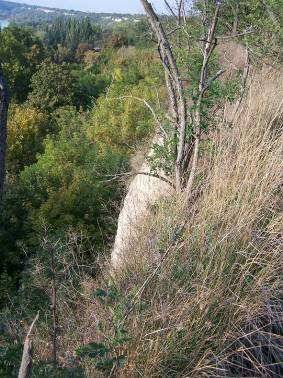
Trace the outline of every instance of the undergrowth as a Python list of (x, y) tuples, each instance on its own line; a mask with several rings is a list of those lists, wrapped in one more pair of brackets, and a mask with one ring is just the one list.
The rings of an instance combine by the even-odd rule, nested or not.
[(273, 71), (253, 76), (251, 86), (244, 104), (236, 115), (232, 124), (222, 122), (212, 137), (214, 148), (210, 149), (210, 156), (204, 156), (199, 174), (206, 178), (196, 190), (195, 200), (187, 207), (180, 195), (163, 201), (154, 209), (151, 219), (146, 221), (133, 242), (123, 268), (93, 285), (102, 291), (95, 293), (95, 299), (88, 309), (93, 315), (92, 322), (85, 320), (89, 328), (89, 338), (99, 344), (91, 344), (79, 354), (92, 377), (102, 371), (103, 376), (132, 377), (171, 377), (228, 376), (279, 377), (282, 372), (280, 365), (282, 358), (282, 327), (279, 320), (282, 315), (282, 299), (280, 295), (280, 274), (282, 267), (282, 259), (280, 255), (282, 245), (280, 201), (282, 138), (282, 75)]

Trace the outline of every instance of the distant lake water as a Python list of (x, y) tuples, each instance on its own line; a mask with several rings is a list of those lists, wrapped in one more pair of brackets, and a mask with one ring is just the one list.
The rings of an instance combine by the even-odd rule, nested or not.
[(7, 27), (9, 25), (9, 21), (7, 20), (1, 20), (0, 18), (0, 25), (1, 29)]

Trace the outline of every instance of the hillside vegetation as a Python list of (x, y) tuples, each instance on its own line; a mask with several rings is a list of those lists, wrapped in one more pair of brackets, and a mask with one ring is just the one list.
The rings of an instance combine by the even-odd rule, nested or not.
[[(90, 336), (111, 348), (114, 357), (122, 353), (125, 357), (125, 365), (118, 376), (136, 376), (140, 373), (147, 377), (182, 376), (196, 377), (203, 376), (280, 376), (282, 369), (280, 363), (282, 356), (282, 325), (281, 321), (282, 309), (280, 290), (282, 283), (282, 214), (280, 210), (280, 187), (282, 180), (282, 134), (280, 130), (283, 115), (282, 100), (283, 81), (282, 74), (271, 72), (255, 75), (251, 78), (253, 82), (242, 110), (229, 129), (220, 123), (213, 137), (212, 155), (203, 157), (199, 175), (206, 178), (199, 188), (199, 194), (193, 205), (187, 210), (185, 198), (178, 196), (160, 203), (149, 224), (145, 224), (138, 236), (132, 243), (133, 247), (124, 270), (112, 286), (107, 281), (103, 284), (106, 300), (99, 305), (90, 305), (90, 311), (103, 326), (103, 331)], [(116, 345), (115, 340), (121, 331), (124, 338)]]
[[(223, 1), (167, 1), (167, 15), (159, 16), (148, 1), (141, 0), (147, 15), (142, 21), (105, 29), (90, 18), (55, 18), (48, 25), (40, 23), (32, 28), (14, 24), (0, 31), (0, 79), (8, 83), (10, 100), (7, 124), (7, 144), (5, 160), (5, 183), (0, 218), (0, 377), (27, 377), (190, 377), (281, 377), (283, 356), (282, 251), (282, 150), (283, 95), (281, 0)], [(132, 198), (137, 198), (141, 192), (154, 193), (145, 208), (130, 208), (127, 198), (129, 190)], [(117, 229), (125, 231), (127, 244), (114, 259)], [(0, 152), (5, 151), (3, 112), (5, 94), (1, 83), (1, 115)], [(144, 176), (158, 181), (161, 191), (155, 195), (150, 180), (134, 180)], [(137, 222), (128, 221), (136, 211), (141, 212)], [(141, 187), (134, 182), (146, 182), (149, 187)], [(140, 204), (132, 200), (133, 207)]]

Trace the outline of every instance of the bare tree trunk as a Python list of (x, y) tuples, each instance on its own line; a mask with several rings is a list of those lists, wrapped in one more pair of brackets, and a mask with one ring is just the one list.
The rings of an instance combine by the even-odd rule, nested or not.
[[(174, 121), (175, 131), (175, 135), (178, 140), (177, 147), (175, 153), (175, 187), (177, 191), (186, 190), (188, 198), (190, 197), (197, 168), (198, 163), (199, 147), (201, 138), (202, 106), (203, 100), (205, 93), (210, 86), (225, 70), (221, 70), (208, 80), (208, 67), (211, 55), (215, 49), (216, 43), (215, 33), (218, 20), (221, 2), (217, 0), (214, 15), (211, 21), (208, 10), (208, 2), (204, 0), (205, 5), (204, 16), (203, 58), (202, 67), (200, 72), (198, 97), (194, 102), (196, 110), (189, 113), (187, 110), (187, 103), (183, 86), (183, 81), (180, 76), (179, 69), (175, 58), (173, 49), (170, 44), (162, 23), (148, 0), (140, 0), (148, 17), (153, 31), (157, 37), (159, 54), (164, 67), (168, 96), (170, 103), (170, 109), (171, 117)], [(164, 0), (169, 11), (176, 19), (179, 28), (184, 27), (187, 21), (184, 0), (176, 0), (177, 14), (167, 0)], [(186, 137), (186, 131), (189, 124), (193, 124), (194, 128), (194, 134), (187, 142)], [(191, 167), (188, 179), (186, 177), (189, 165)]]
[(179, 25), (187, 23), (186, 22), (186, 17), (185, 4), (185, 0), (180, 0), (179, 2), (178, 11)]
[(32, 368), (32, 347), (31, 334), (36, 323), (39, 317), (39, 312), (38, 312), (31, 325), (25, 339), (23, 351), (21, 364), (18, 376), (18, 378), (28, 378), (31, 376)]
[(176, 128), (179, 135), (179, 138), (175, 168), (175, 181), (176, 190), (181, 190), (182, 184), (182, 159), (184, 158), (185, 138), (185, 134), (187, 122), (186, 102), (184, 97), (182, 80), (181, 79), (175, 58), (171, 47), (165, 32), (161, 23), (151, 4), (146, 0), (141, 0), (141, 2), (147, 15), (148, 15), (151, 26), (158, 40), (159, 50), (160, 56), (165, 70), (167, 89), (171, 105), (171, 109), (176, 109), (177, 118), (175, 122), (177, 123)]
[(0, 208), (1, 208), (3, 197), (5, 178), (5, 165), (6, 151), (7, 129), (7, 119), (9, 102), (8, 89), (4, 76), (2, 68), (0, 63)]

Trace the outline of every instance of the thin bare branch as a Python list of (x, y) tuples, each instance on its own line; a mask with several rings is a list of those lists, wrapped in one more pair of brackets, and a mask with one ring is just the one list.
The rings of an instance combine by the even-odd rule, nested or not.
[[(208, 65), (211, 55), (214, 50), (216, 45), (215, 34), (220, 8), (220, 2), (218, 2), (216, 6), (214, 16), (207, 33), (206, 42), (204, 46), (203, 53), (203, 62), (200, 75), (199, 88), (199, 95), (196, 104), (196, 108), (194, 120), (196, 135), (195, 133), (194, 151), (192, 159), (192, 163), (189, 177), (187, 183), (186, 190), (188, 199), (190, 198), (192, 190), (197, 168), (199, 155), (199, 148), (201, 137), (201, 107), (204, 94), (209, 85), (215, 80), (222, 74), (222, 70), (219, 71), (213, 79), (210, 84), (206, 82), (207, 78)], [(206, 18), (204, 21), (204, 25), (206, 25), (208, 21)]]
[(242, 82), (239, 100), (238, 101), (237, 107), (234, 114), (234, 119), (237, 115), (243, 100), (247, 85), (248, 78), (250, 71), (250, 56), (249, 51), (250, 50), (246, 49), (246, 59), (245, 66), (242, 78)]
[(174, 183), (167, 178), (159, 174), (157, 174), (149, 172), (138, 172), (132, 171), (134, 172), (130, 172), (118, 173), (114, 175), (107, 175), (102, 177), (110, 177), (110, 179), (106, 180), (103, 181), (106, 182), (111, 182), (119, 179), (122, 178), (133, 176), (144, 175), (152, 177), (157, 178), (162, 181), (166, 182), (168, 184), (172, 187), (175, 188)]
[(242, 36), (249, 35), (249, 34), (253, 34), (257, 31), (253, 30), (249, 30), (236, 34), (224, 36), (215, 36), (216, 40), (220, 40), (218, 39), (224, 40), (228, 39), (235, 38)]
[(146, 175), (148, 176), (157, 178), (165, 182), (174, 188), (175, 188), (174, 184), (168, 179), (163, 176), (159, 174), (156, 174), (148, 172), (138, 172), (137, 175)]
[(118, 97), (111, 97), (107, 99), (110, 100), (118, 100), (133, 99), (138, 101), (144, 103), (145, 106), (149, 109), (153, 116), (156, 122), (160, 127), (161, 123), (157, 115), (150, 104), (144, 99), (141, 98), (136, 96), (120, 96)]
[(220, 69), (215, 75), (208, 80), (203, 88), (203, 90), (202, 94), (204, 94), (207, 89), (212, 85), (214, 81), (218, 79), (226, 70), (227, 69)]
[(39, 312), (38, 312), (31, 325), (25, 339), (22, 357), (21, 364), (18, 376), (18, 378), (28, 378), (31, 376), (32, 364), (32, 346), (31, 335), (35, 325), (38, 320), (39, 316)]
[(176, 13), (175, 13), (173, 9), (167, 0), (164, 0), (164, 2), (167, 8), (173, 17), (175, 17), (178, 22), (178, 17)]

